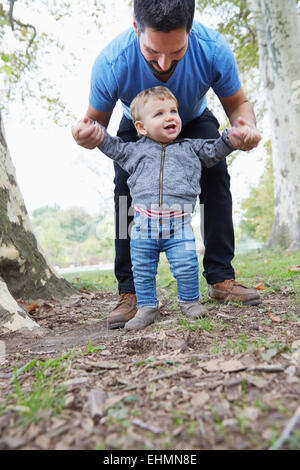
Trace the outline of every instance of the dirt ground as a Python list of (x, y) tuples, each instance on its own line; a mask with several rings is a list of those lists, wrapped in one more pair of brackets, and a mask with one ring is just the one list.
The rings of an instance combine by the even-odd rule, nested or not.
[[(256, 307), (247, 307), (230, 304), (208, 304), (209, 314), (205, 319), (189, 322), (184, 319), (170, 300), (162, 304), (160, 321), (139, 332), (127, 332), (123, 330), (108, 330), (106, 324), (107, 314), (116, 301), (116, 295), (109, 293), (95, 293), (81, 292), (61, 304), (54, 300), (39, 306), (29, 314), (41, 327), (39, 333), (22, 332), (0, 336), (6, 347), (6, 360), (0, 367), (0, 393), (2, 400), (7, 397), (7, 404), (0, 417), (0, 449), (149, 449), (214, 449), (269, 449), (274, 443), (283, 449), (300, 449), (300, 422), (293, 424), (288, 438), (278, 444), (278, 440), (298, 409), (300, 400), (300, 307), (289, 294), (281, 293), (264, 296), (263, 303)], [(28, 425), (24, 426), (24, 409), (14, 401), (16, 393), (13, 381), (13, 369), (36, 359), (40, 361), (61, 356), (68, 351), (73, 351), (63, 383), (65, 401), (59, 415), (47, 410)], [(19, 375), (19, 385), (24, 395), (36, 378), (32, 367)]]

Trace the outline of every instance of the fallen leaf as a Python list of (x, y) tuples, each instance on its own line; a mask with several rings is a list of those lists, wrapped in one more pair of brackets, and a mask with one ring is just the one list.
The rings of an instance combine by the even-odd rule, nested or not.
[(86, 418), (81, 421), (81, 426), (85, 431), (86, 433), (90, 434), (92, 431), (94, 427), (94, 423), (92, 419), (90, 418)]
[(60, 384), (59, 387), (64, 388), (64, 387), (69, 391), (73, 389), (77, 388), (83, 384), (89, 381), (91, 379), (88, 377), (78, 377), (76, 378), (70, 379)]
[(262, 434), (263, 439), (267, 441), (269, 441), (273, 438), (274, 430), (270, 428), (266, 428), (268, 429), (263, 430), (261, 436)]
[(246, 368), (241, 361), (233, 359), (234, 360), (224, 361), (220, 363), (220, 367), (223, 372), (231, 372), (241, 370)]
[(241, 384), (240, 384), (229, 387), (227, 387), (225, 388), (227, 400), (229, 401), (233, 401), (237, 400), (241, 397), (242, 393), (242, 388)]
[(167, 343), (168, 347), (173, 348), (171, 349), (179, 350), (179, 352), (182, 352), (186, 350), (188, 346), (187, 345), (183, 340), (175, 338), (171, 338)]
[(122, 394), (120, 395), (116, 395), (107, 399), (104, 404), (104, 405), (105, 410), (109, 410), (108, 409), (113, 407), (114, 405), (123, 400), (123, 399), (126, 395), (127, 394)]
[(117, 362), (107, 361), (98, 361), (90, 364), (95, 368), (106, 369), (116, 369), (120, 368), (120, 366)]
[(204, 405), (209, 399), (210, 397), (208, 393), (204, 392), (199, 392), (193, 396), (191, 400), (191, 404), (196, 407), (200, 407)]
[(104, 404), (107, 398), (107, 393), (103, 390), (92, 389), (89, 393), (88, 398), (88, 405), (90, 413), (92, 417), (93, 418), (98, 416), (99, 417), (103, 416), (104, 412)]
[(165, 331), (161, 331), (161, 333), (160, 331), (157, 337), (160, 341), (164, 341), (166, 339), (166, 335)]
[(289, 366), (284, 372), (286, 372), (284, 373), (290, 376), (294, 376), (296, 373), (297, 369), (295, 365), (293, 365)]
[(206, 361), (208, 362), (198, 364), (198, 366), (203, 367), (206, 371), (211, 372), (217, 371), (221, 369), (220, 368), (219, 361), (216, 359), (212, 359), (214, 360)]
[(2, 440), (2, 444), (3, 446), (3, 442), (9, 449), (15, 450), (13, 449), (17, 449), (26, 443), (26, 439), (25, 437), (11, 436), (4, 436)]
[(292, 359), (294, 363), (300, 363), (300, 349), (298, 349), (292, 353), (291, 356)]
[(244, 409), (244, 417), (249, 420), (255, 421), (258, 417), (260, 415), (260, 411), (258, 408), (251, 406), (249, 406)]
[(214, 359), (203, 363), (199, 363), (198, 366), (205, 369), (206, 371), (211, 372), (215, 372), (221, 370), (224, 372), (231, 372), (245, 369), (246, 367), (241, 361), (233, 359), (234, 360), (227, 360), (225, 361), (220, 359)]
[(293, 342), (291, 347), (293, 348), (291, 349), (295, 349), (300, 348), (300, 340), (297, 340)]
[(253, 287), (257, 290), (265, 290), (266, 288), (264, 283), (262, 282)]
[(39, 306), (36, 302), (30, 303), (32, 304), (25, 302), (27, 301), (20, 300), (19, 302), (28, 313), (30, 313), (34, 311), (39, 308)]
[(243, 378), (246, 379), (247, 383), (249, 383), (259, 388), (263, 388), (264, 387), (268, 384), (268, 380), (260, 376), (253, 375), (249, 374), (247, 374), (243, 375)]
[(282, 318), (277, 315), (272, 314), (270, 309), (268, 312), (268, 315), (272, 322), (279, 322), (277, 323), (285, 321), (286, 320)]
[(42, 435), (40, 435), (35, 441), (36, 444), (41, 448), (45, 450), (49, 450), (50, 445), (51, 441), (50, 438)]
[(111, 351), (107, 350), (103, 350), (99, 352), (101, 356), (102, 355), (107, 356), (111, 356), (112, 352), (111, 354)]
[(273, 348), (270, 349), (266, 351), (267, 352), (261, 354), (262, 358), (266, 361), (269, 362), (269, 360), (273, 358), (277, 353), (278, 352), (277, 349)]

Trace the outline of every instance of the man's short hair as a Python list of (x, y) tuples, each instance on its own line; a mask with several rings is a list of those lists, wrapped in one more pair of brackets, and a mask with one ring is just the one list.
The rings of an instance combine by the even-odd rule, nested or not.
[(134, 0), (134, 14), (139, 32), (144, 32), (145, 28), (148, 27), (157, 31), (168, 32), (178, 29), (185, 28), (188, 33), (192, 26), (195, 8), (195, 0)]
[(150, 88), (144, 90), (137, 95), (131, 103), (130, 109), (130, 113), (133, 119), (134, 124), (137, 120), (141, 120), (141, 113), (144, 105), (148, 102), (149, 98), (154, 98), (164, 100), (173, 100), (178, 108), (178, 103), (176, 98), (172, 92), (166, 87), (162, 86), (158, 86)]

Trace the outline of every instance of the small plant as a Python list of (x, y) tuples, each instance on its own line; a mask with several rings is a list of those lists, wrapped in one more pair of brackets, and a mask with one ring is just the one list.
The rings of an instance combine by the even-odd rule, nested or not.
[(198, 329), (202, 329), (210, 333), (213, 329), (213, 325), (211, 319), (207, 318), (200, 318), (196, 320), (190, 321), (183, 315), (180, 315), (179, 320), (179, 324), (190, 331), (197, 331)]
[[(18, 369), (14, 369), (12, 382), (14, 383), (15, 391), (10, 394), (7, 400), (7, 408), (15, 411), (21, 415), (21, 419), (18, 425), (26, 426), (38, 421), (48, 415), (55, 415), (60, 413), (64, 406), (65, 388), (58, 384), (67, 377), (72, 359), (72, 354), (70, 353), (56, 359), (49, 359), (45, 361), (32, 360), (24, 366)], [(29, 390), (22, 388), (21, 383), (22, 374), (27, 373), (30, 369), (34, 377), (30, 384)]]
[(152, 363), (156, 361), (156, 358), (154, 356), (150, 356), (146, 359), (142, 360), (135, 363), (135, 366), (140, 367), (140, 366), (144, 366)]
[(89, 354), (97, 351), (101, 351), (107, 348), (106, 347), (105, 345), (92, 346), (92, 340), (90, 340), (88, 344), (87, 350), (83, 353), (85, 354)]

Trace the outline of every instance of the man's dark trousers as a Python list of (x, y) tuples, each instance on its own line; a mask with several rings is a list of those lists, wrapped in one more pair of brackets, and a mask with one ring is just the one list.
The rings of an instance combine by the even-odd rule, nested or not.
[[(204, 242), (205, 250), (203, 262), (204, 270), (203, 274), (208, 284), (213, 284), (234, 278), (234, 271), (231, 265), (234, 254), (234, 235), (232, 217), (232, 200), (230, 190), (230, 177), (227, 170), (226, 159), (211, 168), (202, 167), (200, 204), (204, 204)], [(131, 198), (127, 184), (128, 174), (114, 161), (115, 175), (115, 191), (114, 195), (115, 201), (115, 211), (116, 231), (115, 248), (116, 252), (115, 263), (115, 274), (118, 281), (119, 293), (135, 293), (134, 284), (131, 268), (130, 249), (130, 240), (128, 236), (124, 239), (124, 227), (119, 227), (119, 210), (126, 210), (126, 214), (130, 214)], [(190, 138), (202, 138), (207, 139), (219, 137), (219, 122), (207, 108), (202, 115), (184, 126), (179, 137)], [(117, 135), (125, 142), (136, 141), (138, 137), (132, 121), (123, 116)], [(133, 219), (131, 215), (126, 218), (129, 226)], [(122, 204), (126, 201), (126, 207)]]

